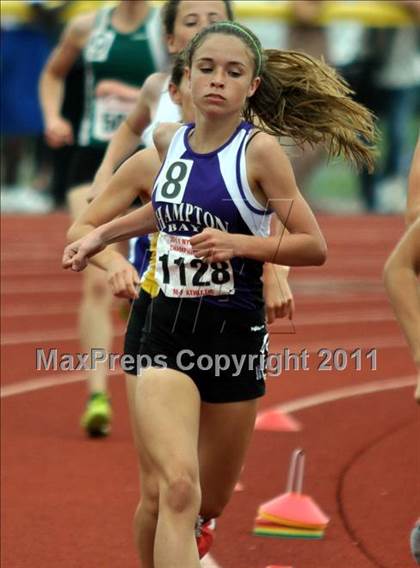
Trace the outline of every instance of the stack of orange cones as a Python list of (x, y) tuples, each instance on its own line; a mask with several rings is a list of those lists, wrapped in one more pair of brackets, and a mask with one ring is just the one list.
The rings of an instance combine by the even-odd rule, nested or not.
[(263, 504), (259, 508), (253, 531), (254, 535), (275, 537), (294, 538), (317, 539), (323, 538), (329, 519), (310, 496), (302, 493), (304, 466), (304, 450), (298, 449), (293, 453), (289, 470), (288, 483), (285, 493)]

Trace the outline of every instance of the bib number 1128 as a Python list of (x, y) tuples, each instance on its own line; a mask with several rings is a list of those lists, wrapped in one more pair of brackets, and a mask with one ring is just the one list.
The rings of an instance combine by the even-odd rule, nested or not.
[(209, 295), (216, 296), (234, 294), (234, 279), (231, 263), (227, 261), (221, 262), (207, 263), (193, 254), (189, 237), (177, 236), (172, 236), (161, 232), (158, 239), (157, 248), (156, 279), (165, 295), (171, 297), (204, 296)]
[[(189, 261), (189, 265), (194, 271), (192, 275), (191, 285), (200, 287), (225, 284), (230, 281), (229, 264), (226, 262), (220, 262), (208, 264), (200, 259), (196, 258)], [(179, 272), (179, 284), (187, 287), (186, 268), (185, 258), (179, 257), (173, 260), (174, 264), (178, 266)], [(168, 264), (169, 256), (167, 253), (159, 257), (159, 261), (162, 263), (163, 281), (164, 284), (170, 284), (170, 273)], [(210, 268), (210, 274), (207, 273)], [(205, 280), (202, 278), (210, 278)]]

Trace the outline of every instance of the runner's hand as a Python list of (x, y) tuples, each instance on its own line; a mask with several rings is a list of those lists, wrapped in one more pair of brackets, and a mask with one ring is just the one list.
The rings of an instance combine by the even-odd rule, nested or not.
[(126, 259), (121, 255), (114, 259), (107, 270), (107, 279), (113, 294), (117, 297), (121, 298), (134, 299), (138, 298), (138, 291), (140, 283), (140, 278), (134, 266)]
[(264, 275), (263, 279), (264, 285), (263, 290), (267, 321), (269, 324), (274, 322), (278, 318), (282, 318), (287, 317), (291, 320), (293, 318), (295, 307), (293, 296), (288, 283), (288, 278), (289, 268), (282, 266), (269, 263), (264, 264)]
[(228, 260), (235, 256), (234, 249), (234, 235), (217, 229), (205, 228), (200, 234), (196, 235), (190, 239), (191, 246), (196, 257), (204, 260), (208, 263), (220, 262)]
[(49, 121), (48, 121), (46, 125), (45, 134), (46, 140), (49, 146), (53, 148), (58, 148), (62, 147), (66, 145), (72, 145), (74, 142), (73, 130), (72, 126), (70, 122), (61, 117), (57, 117)]
[(65, 249), (63, 255), (62, 264), (65, 269), (70, 268), (74, 271), (78, 272), (84, 270), (88, 264), (88, 259), (105, 248), (105, 245), (96, 231), (95, 230), (84, 237), (68, 245)]

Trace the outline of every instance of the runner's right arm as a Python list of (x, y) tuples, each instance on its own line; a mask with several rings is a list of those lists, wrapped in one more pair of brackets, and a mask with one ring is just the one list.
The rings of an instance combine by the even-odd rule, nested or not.
[(50, 56), (42, 72), (39, 85), (40, 100), (45, 126), (45, 135), (48, 143), (51, 147), (56, 148), (74, 143), (74, 136), (71, 123), (62, 117), (61, 111), (64, 95), (64, 85), (66, 76), (84, 48), (94, 24), (95, 14), (86, 14), (78, 17), (71, 21), (65, 29), (59, 43)]

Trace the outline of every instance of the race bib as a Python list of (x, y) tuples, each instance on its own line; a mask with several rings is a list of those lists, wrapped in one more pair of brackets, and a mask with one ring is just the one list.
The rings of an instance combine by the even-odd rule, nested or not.
[(192, 297), (209, 296), (230, 295), (235, 294), (233, 274), (231, 263), (227, 261), (212, 263), (208, 263), (194, 256), (189, 237), (175, 236), (160, 232), (157, 245), (156, 279), (163, 293), (169, 297)]
[(178, 159), (177, 161), (167, 164), (165, 163), (160, 173), (154, 188), (155, 196), (156, 201), (161, 201), (174, 203), (178, 204), (182, 203), (184, 195), (191, 172), (193, 164), (193, 160), (187, 159)]
[(107, 60), (109, 53), (114, 41), (116, 36), (115, 32), (110, 30), (106, 31), (101, 30), (96, 33), (92, 34), (85, 49), (85, 57), (86, 61), (91, 62), (103, 62)]
[(93, 133), (94, 138), (103, 142), (108, 142), (121, 123), (126, 118), (133, 108), (134, 102), (121, 99), (115, 96), (110, 96), (108, 97), (100, 97), (96, 98), (95, 111)]

